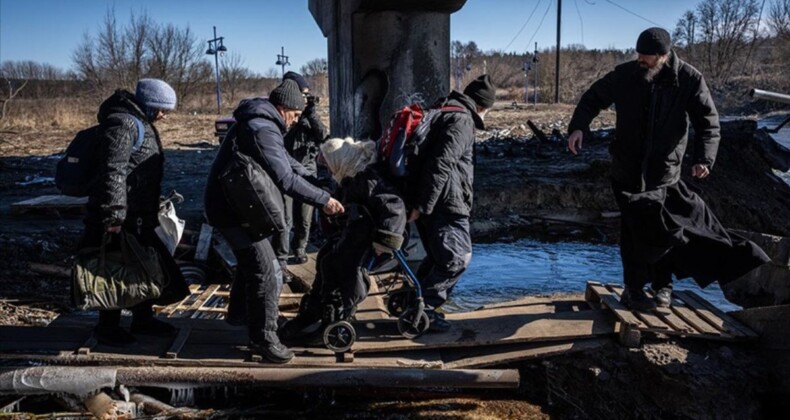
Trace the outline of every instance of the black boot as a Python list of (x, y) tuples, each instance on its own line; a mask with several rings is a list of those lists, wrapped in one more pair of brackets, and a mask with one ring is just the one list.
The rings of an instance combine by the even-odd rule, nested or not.
[(271, 343), (267, 342), (259, 343), (251, 342), (250, 347), (252, 350), (257, 352), (268, 361), (277, 364), (285, 364), (291, 361), (295, 355), (291, 350), (280, 342), (276, 341)]
[(656, 303), (647, 295), (643, 289), (633, 289), (626, 286), (623, 291), (620, 302), (629, 309), (642, 312), (646, 312), (656, 309)]
[(291, 343), (305, 335), (305, 330), (321, 321), (322, 319), (320, 300), (312, 295), (313, 291), (304, 295), (300, 303), (299, 310), (296, 317), (284, 324), (278, 331), (278, 335), (280, 339), (286, 342)]

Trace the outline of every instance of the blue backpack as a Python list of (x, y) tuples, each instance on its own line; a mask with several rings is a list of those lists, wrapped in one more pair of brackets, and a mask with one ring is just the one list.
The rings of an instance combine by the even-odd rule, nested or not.
[[(99, 155), (101, 136), (101, 125), (96, 125), (79, 132), (69, 144), (64, 155), (57, 163), (55, 175), (55, 184), (62, 194), (77, 197), (88, 196), (92, 186), (96, 180), (99, 163)], [(145, 132), (143, 122), (137, 117), (129, 115), (134, 121), (138, 132), (137, 139), (133, 145), (132, 152), (139, 150), (144, 140)]]

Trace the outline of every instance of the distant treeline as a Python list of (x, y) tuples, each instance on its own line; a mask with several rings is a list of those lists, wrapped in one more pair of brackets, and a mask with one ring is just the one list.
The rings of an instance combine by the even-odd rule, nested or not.
[[(180, 27), (172, 23), (156, 23), (148, 14), (133, 15), (125, 25), (116, 21), (114, 10), (109, 10), (96, 33), (85, 37), (72, 53), (73, 71), (67, 72), (39, 62), (0, 62), (0, 99), (4, 116), (10, 100), (14, 98), (37, 99), (75, 97), (98, 100), (105, 97), (118, 87), (132, 89), (139, 78), (154, 77), (166, 80), (176, 89), (183, 110), (209, 112), (216, 106), (214, 60), (205, 50), (207, 44), (187, 27)], [(790, 0), (700, 0), (696, 6), (683, 14), (672, 31), (676, 53), (705, 75), (720, 108), (733, 112), (765, 111), (776, 105), (761, 103), (755, 106), (745, 94), (750, 87), (790, 93)], [(526, 78), (527, 99), (532, 102), (536, 94), (539, 102), (553, 102), (556, 90), (554, 48), (520, 54), (480, 50), (474, 42), (453, 41), (451, 52), (451, 87), (462, 87), (479, 74), (488, 73), (500, 89), (500, 100), (524, 102)], [(561, 49), (560, 102), (574, 103), (593, 82), (621, 63), (635, 58), (635, 50), (589, 50), (579, 44)], [(244, 96), (265, 94), (279, 82), (280, 72), (272, 68), (261, 74), (248, 69), (240, 55), (232, 51), (219, 59), (223, 105), (228, 111)], [(299, 69), (311, 82), (315, 94), (327, 96), (327, 59), (318, 58)], [(525, 72), (525, 63), (531, 68)]]

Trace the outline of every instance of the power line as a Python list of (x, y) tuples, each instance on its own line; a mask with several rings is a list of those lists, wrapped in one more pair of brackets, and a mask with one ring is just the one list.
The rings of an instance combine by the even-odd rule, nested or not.
[(583, 19), (578, 5), (578, 1), (574, 0), (575, 7), (580, 20), (580, 24), (581, 34), (582, 45), (584, 45), (585, 44), (584, 39), (584, 34)]
[(530, 39), (527, 44), (527, 52), (529, 47), (529, 46), (539, 31), (545, 18), (547, 15), (551, 7), (553, 2), (549, 0), (548, 6), (535, 32)]
[(510, 42), (507, 45), (502, 51), (506, 51), (508, 47), (509, 48), (522, 32), (524, 30), (528, 23), (531, 19), (538, 7), (542, 1), (543, 0), (539, 0), (536, 4), (531, 13), (520, 29)]
[(623, 10), (632, 15), (644, 20), (657, 26), (657, 27), (661, 27), (662, 25), (644, 17), (618, 4), (611, 0), (605, 0), (609, 3)]

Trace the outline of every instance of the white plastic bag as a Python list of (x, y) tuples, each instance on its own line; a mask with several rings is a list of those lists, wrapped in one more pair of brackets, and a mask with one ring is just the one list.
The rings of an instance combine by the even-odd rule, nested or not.
[(158, 215), (160, 225), (155, 230), (160, 239), (168, 249), (172, 256), (175, 252), (176, 248), (183, 234), (185, 226), (185, 221), (178, 218), (172, 200), (165, 200), (160, 207)]

